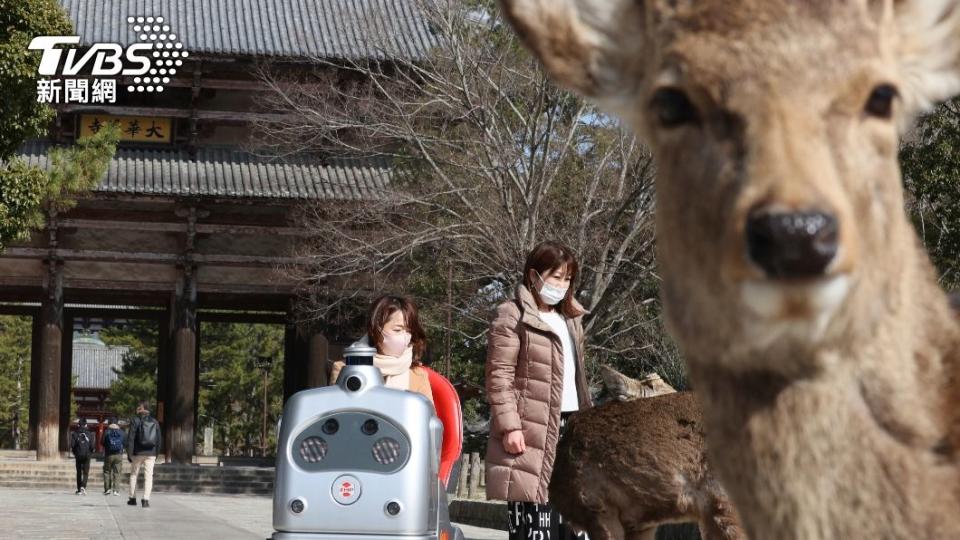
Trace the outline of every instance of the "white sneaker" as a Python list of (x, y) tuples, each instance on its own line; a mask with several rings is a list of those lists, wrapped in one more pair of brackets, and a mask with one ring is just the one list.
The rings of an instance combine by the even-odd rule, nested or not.
[(86, 495), (86, 490), (85, 488), (81, 488), (80, 493), (80, 495)]
[(115, 490), (111, 493), (113, 493), (113, 496), (119, 496), (119, 492), (116, 490)]

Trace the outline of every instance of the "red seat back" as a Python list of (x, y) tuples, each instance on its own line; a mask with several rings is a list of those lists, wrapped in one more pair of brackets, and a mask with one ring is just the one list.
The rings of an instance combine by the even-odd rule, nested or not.
[(459, 397), (453, 385), (443, 376), (429, 368), (423, 366), (429, 377), (436, 412), (443, 425), (443, 439), (441, 447), (440, 466), (440, 479), (446, 488), (449, 481), (452, 469), (460, 457), (462, 451), (463, 437), (462, 413)]

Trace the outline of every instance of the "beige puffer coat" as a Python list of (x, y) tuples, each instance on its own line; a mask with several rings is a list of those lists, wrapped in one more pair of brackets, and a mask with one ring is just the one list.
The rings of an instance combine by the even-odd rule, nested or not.
[[(486, 490), (488, 499), (545, 503), (559, 437), (560, 407), (562, 397), (564, 364), (561, 340), (540, 317), (534, 298), (522, 284), (517, 290), (515, 300), (500, 305), (489, 332), (486, 368), (486, 391), (491, 411), (490, 437), (486, 455)], [(584, 334), (581, 322), (583, 311), (581, 306), (581, 315), (566, 321), (576, 350), (576, 374), (577, 392), (581, 410), (592, 405), (584, 369)], [(518, 429), (523, 431), (526, 447), (524, 454), (512, 455), (503, 450), (502, 438), (505, 433)]]

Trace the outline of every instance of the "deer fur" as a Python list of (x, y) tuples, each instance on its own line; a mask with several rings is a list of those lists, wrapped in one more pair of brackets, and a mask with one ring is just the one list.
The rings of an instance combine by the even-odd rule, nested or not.
[(737, 540), (745, 538), (732, 505), (710, 470), (703, 443), (703, 423), (699, 406), (690, 392), (677, 393), (657, 376), (658, 388), (654, 392), (647, 383), (652, 376), (636, 381), (604, 365), (601, 370), (607, 392), (618, 397), (616, 401), (588, 409), (573, 416), (559, 444), (548, 499), (573, 527), (587, 532), (591, 540), (633, 539), (638, 540), (653, 539), (660, 524), (697, 521), (703, 540)]
[[(657, 250), (667, 324), (682, 350), (704, 417), (711, 462), (739, 511), (749, 537), (756, 539), (960, 538), (960, 473), (958, 465), (958, 324), (905, 212), (897, 154), (899, 137), (919, 111), (960, 92), (960, 0), (500, 0), (507, 19), (556, 80), (624, 119), (651, 145), (657, 164)], [(837, 256), (819, 279), (773, 280), (750, 261), (743, 237), (747, 214), (758, 205), (790, 209), (821, 208), (837, 217)], [(670, 125), (671, 109), (655, 98), (673, 90), (686, 98), (695, 121)], [(891, 115), (878, 115), (866, 106), (882, 84), (896, 89)]]

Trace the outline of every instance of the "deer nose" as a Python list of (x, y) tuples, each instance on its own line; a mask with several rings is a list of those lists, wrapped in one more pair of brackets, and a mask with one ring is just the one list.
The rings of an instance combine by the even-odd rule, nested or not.
[(832, 215), (817, 211), (787, 212), (759, 209), (753, 211), (748, 217), (746, 229), (748, 252), (751, 260), (764, 270), (769, 278), (811, 278), (823, 275), (838, 251), (838, 224), (836, 218)]

